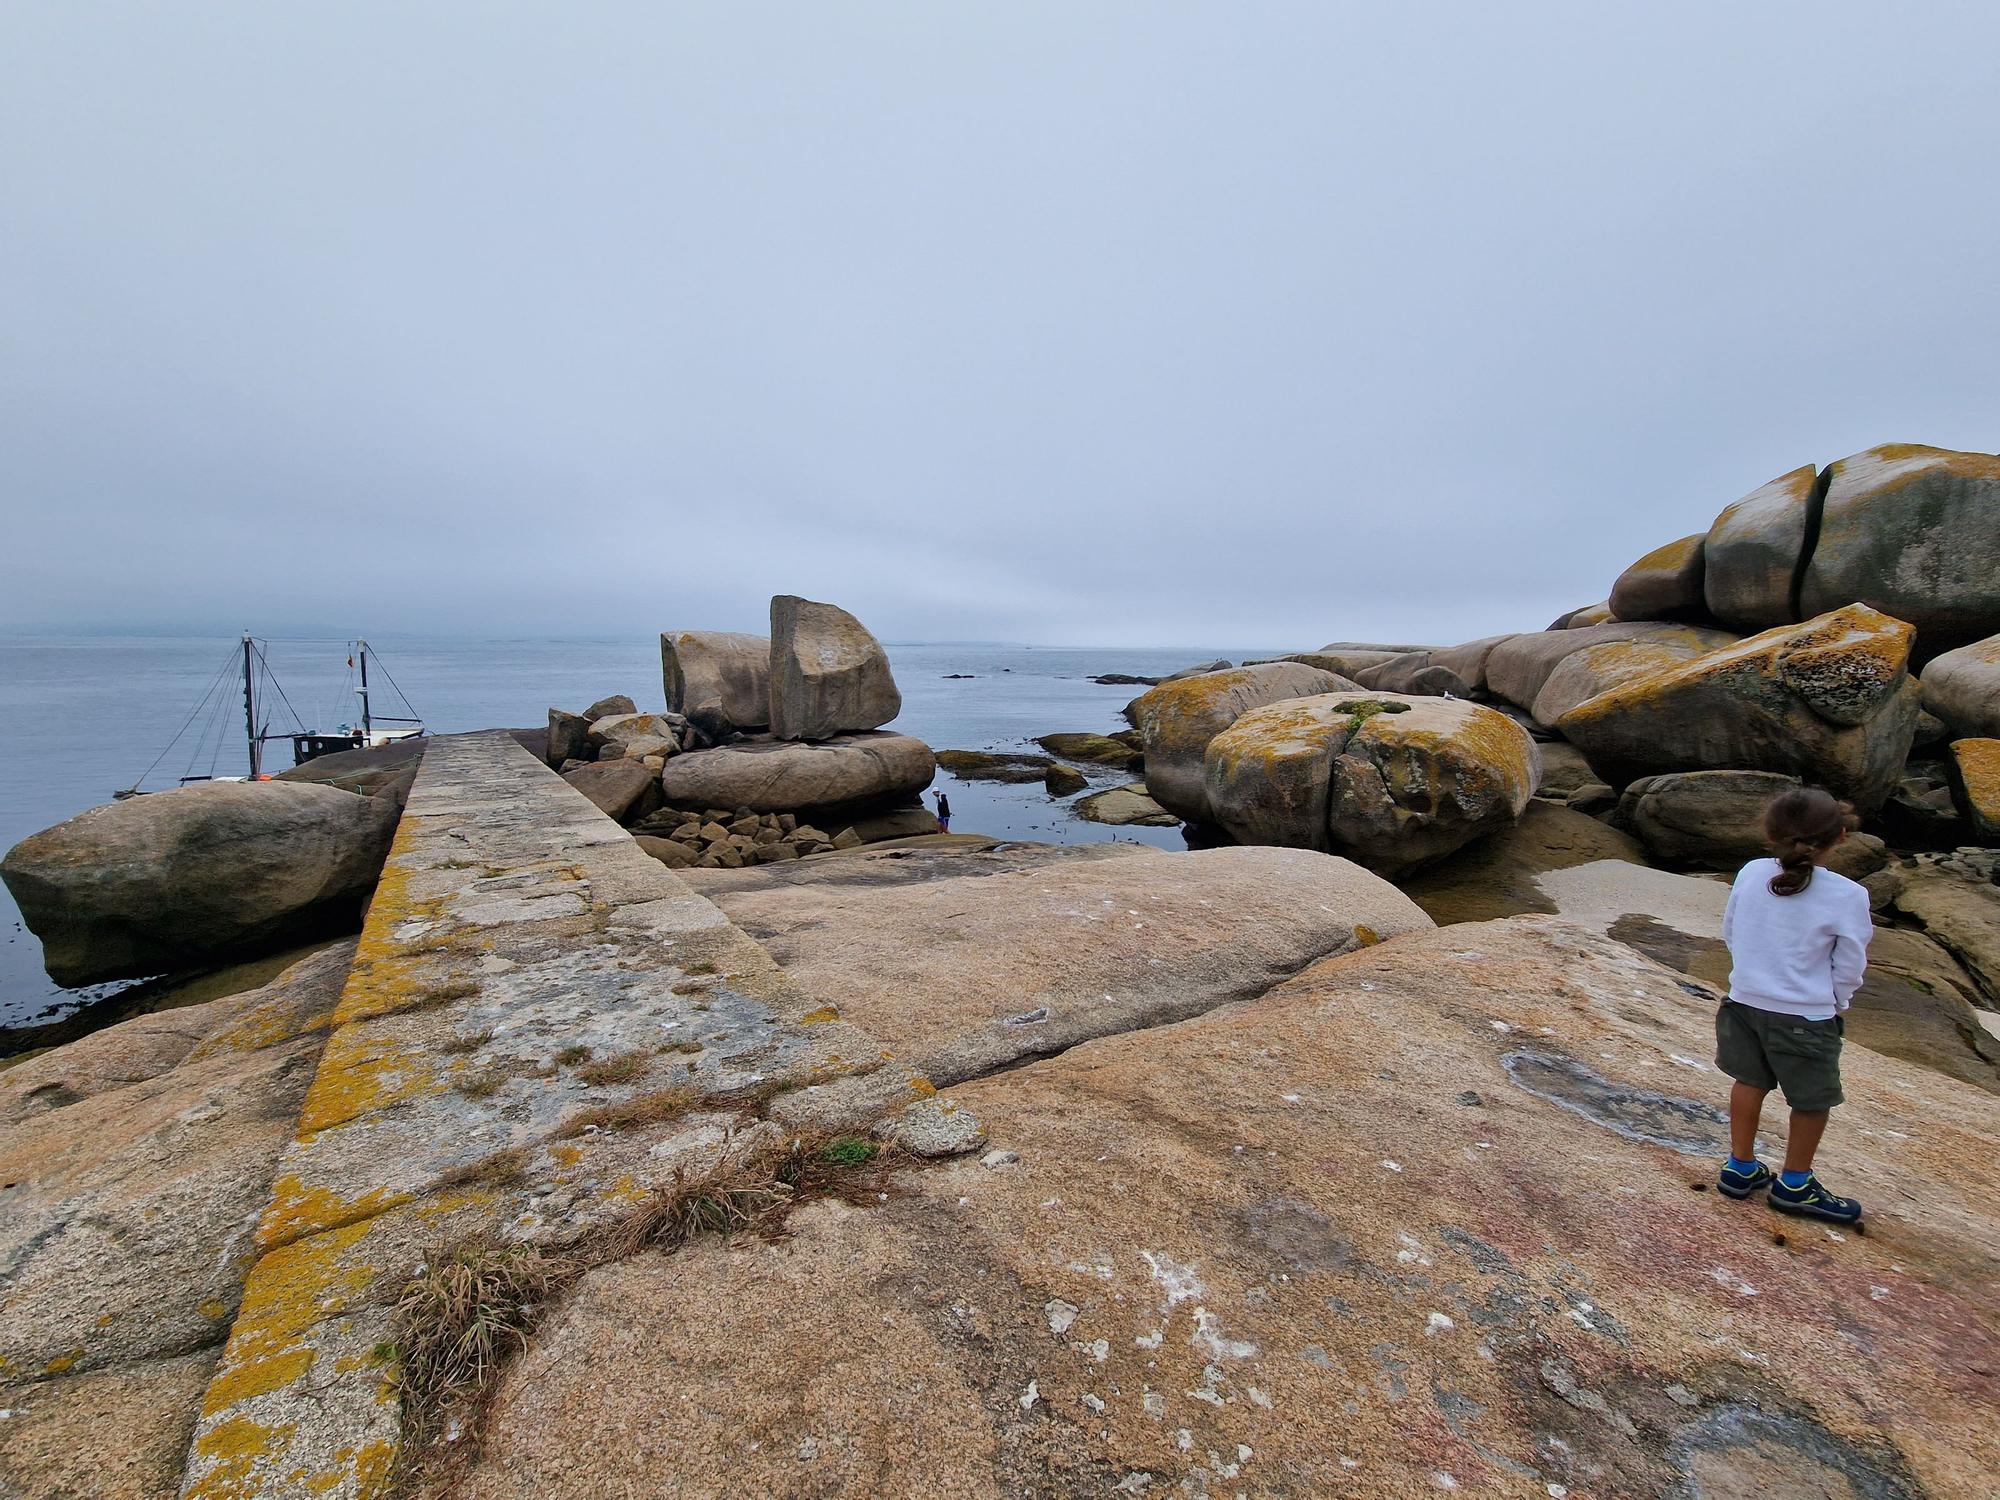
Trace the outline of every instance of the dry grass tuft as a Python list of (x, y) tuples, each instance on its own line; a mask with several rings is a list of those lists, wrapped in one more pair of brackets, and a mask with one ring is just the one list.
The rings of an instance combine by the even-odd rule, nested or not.
[[(558, 1300), (583, 1273), (645, 1251), (668, 1252), (706, 1234), (777, 1233), (788, 1210), (808, 1193), (853, 1188), (865, 1163), (880, 1167), (890, 1152), (852, 1136), (795, 1136), (782, 1145), (727, 1149), (707, 1164), (677, 1168), (671, 1183), (654, 1191), (637, 1209), (612, 1224), (591, 1227), (552, 1251), (488, 1238), (436, 1249), (396, 1302), (393, 1345), (381, 1353), (395, 1358), (404, 1414), (397, 1492), (427, 1500), (449, 1494), (478, 1449), (488, 1398), (505, 1363), (525, 1349), (541, 1308)], [(475, 1181), (480, 1173), (519, 1172), (526, 1152), (502, 1152), (460, 1170)], [(664, 1110), (671, 1100), (690, 1101), (684, 1090), (630, 1102)]]
[(396, 1383), (402, 1404), (402, 1442), (406, 1487), (416, 1493), (434, 1493), (438, 1455), (453, 1451), (470, 1453), (493, 1379), (507, 1359), (525, 1348), (535, 1309), (574, 1277), (577, 1268), (568, 1260), (550, 1257), (536, 1247), (482, 1239), (431, 1251), (421, 1271), (398, 1298), (393, 1315)]
[(640, 1208), (620, 1222), (599, 1232), (597, 1248), (608, 1260), (623, 1259), (647, 1249), (670, 1250), (704, 1233), (732, 1234), (756, 1228), (790, 1205), (794, 1190), (778, 1177), (774, 1157), (761, 1153), (739, 1157), (725, 1155), (703, 1168), (677, 1168), (670, 1186), (657, 1190)]
[(591, 1049), (587, 1045), (573, 1044), (560, 1049), (555, 1055), (555, 1061), (562, 1066), (573, 1066), (586, 1060), (591, 1056)]
[(504, 1081), (504, 1075), (496, 1071), (485, 1071), (467, 1076), (456, 1084), (457, 1091), (468, 1098), (481, 1099), (489, 1097), (497, 1091)]
[(477, 1032), (458, 1035), (440, 1044), (438, 1050), (441, 1054), (450, 1055), (467, 1054), (478, 1050), (492, 1039), (493, 1034), (489, 1029)]
[(580, 1068), (578, 1076), (587, 1084), (597, 1086), (631, 1082), (644, 1075), (649, 1065), (648, 1055), (642, 1051), (635, 1051), (588, 1064)]
[(499, 1151), (451, 1170), (440, 1177), (439, 1185), (444, 1188), (477, 1186), (498, 1187), (510, 1186), (523, 1180), (530, 1153), (525, 1148), (515, 1147)]
[(558, 1138), (567, 1138), (582, 1134), (590, 1125), (606, 1130), (638, 1127), (679, 1118), (698, 1102), (699, 1096), (693, 1090), (677, 1087), (652, 1092), (624, 1101), (583, 1110), (563, 1122), (556, 1134)]

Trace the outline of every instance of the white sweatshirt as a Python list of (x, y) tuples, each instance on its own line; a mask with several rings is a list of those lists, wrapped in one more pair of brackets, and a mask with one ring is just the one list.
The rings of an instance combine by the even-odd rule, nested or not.
[(1730, 998), (1746, 1006), (1813, 1019), (1827, 1019), (1847, 1008), (1865, 973), (1867, 948), (1873, 933), (1868, 893), (1857, 881), (1818, 867), (1804, 890), (1792, 896), (1776, 896), (1767, 886), (1781, 868), (1776, 858), (1751, 860), (1736, 876), (1723, 916), (1722, 935), (1731, 953)]

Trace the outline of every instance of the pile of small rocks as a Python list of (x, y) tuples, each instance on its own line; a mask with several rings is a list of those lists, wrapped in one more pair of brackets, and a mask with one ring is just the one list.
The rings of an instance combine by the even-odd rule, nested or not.
[(735, 868), (796, 859), (806, 855), (859, 846), (864, 839), (850, 827), (833, 836), (800, 820), (792, 813), (756, 813), (746, 808), (693, 810), (660, 809), (633, 826), (632, 831), (646, 852), (672, 867)]

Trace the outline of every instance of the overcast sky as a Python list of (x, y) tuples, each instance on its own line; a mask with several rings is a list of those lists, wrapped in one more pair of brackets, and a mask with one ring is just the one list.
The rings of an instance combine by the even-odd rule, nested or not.
[(2000, 6), (1956, 5), (1090, 4), (122, 4), (5, 0), (0, 29), (0, 624), (576, 634), (760, 625), (773, 591), (837, 600), (888, 637), (1119, 644), (1460, 638), (1523, 627), (1603, 596), (1621, 566), (1780, 472), (1889, 440), (2000, 448)]

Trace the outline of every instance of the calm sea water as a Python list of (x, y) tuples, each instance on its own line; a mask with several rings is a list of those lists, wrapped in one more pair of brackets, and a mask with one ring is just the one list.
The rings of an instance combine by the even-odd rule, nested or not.
[[(0, 636), (0, 848), (103, 801), (138, 778), (183, 727), (213, 683), (211, 702), (145, 782), (148, 787), (170, 786), (186, 774), (241, 775), (247, 768), (236, 641), (226, 638)], [(1064, 649), (928, 642), (888, 646), (905, 702), (893, 727), (943, 749), (1033, 750), (1032, 737), (1056, 731), (1105, 731), (1125, 727), (1119, 711), (1138, 689), (1091, 684), (1092, 673), (1161, 675), (1200, 660), (1275, 655), (1271, 648)], [(623, 692), (648, 709), (664, 704), (656, 639), (461, 639), (382, 637), (373, 641), (380, 661), (434, 733), (543, 724), (550, 705), (580, 709), (601, 696)], [(1057, 843), (1125, 839), (1181, 847), (1177, 829), (1116, 829), (1078, 819), (1039, 787), (958, 781), (940, 773), (953, 805), (955, 829)], [(334, 729), (354, 713), (343, 640), (272, 640), (266, 649), (271, 669), (305, 728)], [(55, 1017), (102, 991), (60, 990), (42, 970), (40, 948), (9, 897), (0, 890), (0, 1026)], [(400, 713), (384, 680), (371, 674), (377, 713)], [(267, 770), (290, 764), (288, 745), (267, 750)], [(273, 706), (273, 729), (292, 727), (283, 702)]]

